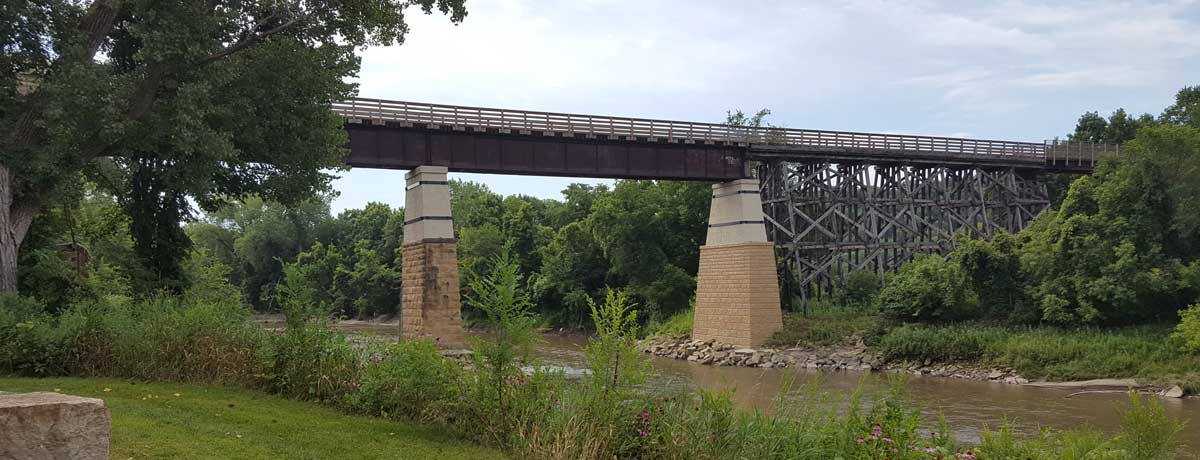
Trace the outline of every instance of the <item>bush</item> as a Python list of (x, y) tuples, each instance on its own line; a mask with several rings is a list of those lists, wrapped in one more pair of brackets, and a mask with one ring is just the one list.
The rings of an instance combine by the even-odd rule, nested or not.
[(843, 287), (835, 292), (835, 302), (843, 307), (858, 310), (869, 310), (875, 307), (881, 286), (879, 276), (873, 272), (866, 270), (857, 270), (852, 272), (847, 276)]
[(969, 284), (969, 279), (959, 266), (938, 255), (924, 255), (916, 258), (910, 262), (901, 266), (899, 270), (889, 278), (889, 282), (880, 295), (881, 307), (884, 313), (895, 319), (927, 322), (964, 320), (974, 318), (977, 314), (978, 299)]
[(435, 344), (425, 340), (409, 340), (387, 347), (378, 362), (372, 362), (365, 366), (356, 391), (350, 395), (350, 406), (359, 412), (387, 417), (400, 417), (417, 420), (422, 419), (437, 419), (436, 415), (427, 413), (449, 403), (461, 383), (461, 369), (459, 365), (443, 357)]
[(358, 378), (363, 364), (360, 356), (344, 335), (335, 331), (323, 321), (290, 324), (284, 333), (273, 337), (270, 343), (272, 389), (276, 392), (295, 399), (343, 403), (358, 385)]
[(1200, 304), (1195, 304), (1180, 312), (1181, 319), (1180, 323), (1176, 326), (1174, 333), (1171, 335), (1172, 339), (1180, 343), (1181, 348), (1185, 351), (1192, 353), (1200, 353)]
[(520, 419), (522, 397), (518, 395), (532, 388), (524, 385), (525, 375), (522, 366), (532, 364), (532, 350), (539, 337), (534, 328), (538, 318), (531, 312), (532, 302), (524, 288), (518, 263), (511, 255), (508, 244), (499, 255), (492, 258), (490, 271), (471, 280), (471, 295), (466, 302), (485, 314), (493, 334), (488, 338), (475, 338), (473, 345), (474, 372), (469, 379), (469, 404), (460, 406), (471, 414), (472, 422), (482, 428), (482, 439), (498, 444), (505, 442)]
[(0, 294), (0, 374), (11, 374), (42, 377), (67, 374), (66, 362), (70, 349), (56, 329), (53, 318), (45, 312), (45, 306), (35, 300), (13, 294)]

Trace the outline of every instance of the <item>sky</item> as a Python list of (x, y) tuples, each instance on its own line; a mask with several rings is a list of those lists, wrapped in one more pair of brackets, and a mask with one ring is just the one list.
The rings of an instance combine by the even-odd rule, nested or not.
[[(444, 16), (408, 10), (409, 34), (403, 45), (365, 49), (357, 83), (362, 97), (474, 106), (709, 122), (723, 122), (727, 110), (771, 109), (770, 123), (784, 127), (933, 135), (1040, 142), (1067, 134), (1083, 111), (1160, 113), (1181, 87), (1200, 83), (1200, 0), (1147, 1), (1109, 0), (1035, 2), (1019, 1), (822, 1), (596, 0), (552, 1), (518, 0), (467, 0), (468, 17), (456, 26)], [(334, 213), (375, 201), (403, 206), (403, 171), (354, 169), (335, 181)], [(451, 177), (482, 182), (496, 192), (557, 199), (567, 183), (608, 181), (451, 173)]]

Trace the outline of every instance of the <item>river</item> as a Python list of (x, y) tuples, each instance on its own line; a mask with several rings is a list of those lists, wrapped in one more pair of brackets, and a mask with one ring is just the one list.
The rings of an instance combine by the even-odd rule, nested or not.
[[(957, 440), (976, 444), (984, 427), (997, 428), (1007, 420), (1019, 433), (1033, 434), (1042, 428), (1064, 429), (1091, 427), (1110, 433), (1118, 430), (1121, 422), (1120, 410), (1128, 397), (1120, 393), (1085, 394), (1067, 397), (1078, 390), (1029, 386), (915, 375), (906, 377), (905, 387), (911, 400), (925, 410), (928, 420), (944, 417)], [(790, 374), (794, 374), (795, 386), (789, 398), (802, 398), (809, 394), (796, 387), (816, 379), (819, 391), (842, 401), (860, 387), (869, 402), (871, 395), (887, 391), (888, 383), (885, 374), (850, 371), (821, 372), (807, 369), (771, 369), (712, 366), (660, 357), (650, 357), (655, 371), (648, 385), (653, 388), (670, 391), (691, 389), (732, 390), (732, 398), (740, 407), (770, 412)], [(582, 336), (545, 334), (537, 353), (544, 365), (559, 367), (576, 374), (587, 368), (581, 349), (587, 339)], [(1200, 452), (1200, 399), (1161, 399), (1167, 416), (1186, 421), (1187, 426), (1181, 436), (1186, 452)], [(395, 340), (397, 326), (355, 324), (338, 326), (345, 331)]]

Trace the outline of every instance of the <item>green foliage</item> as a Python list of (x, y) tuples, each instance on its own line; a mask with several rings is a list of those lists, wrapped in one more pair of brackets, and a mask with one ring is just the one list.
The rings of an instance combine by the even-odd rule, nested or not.
[(300, 328), (310, 321), (327, 321), (330, 309), (329, 304), (320, 300), (321, 293), (315, 284), (310, 282), (312, 278), (311, 268), (303, 265), (289, 265), (284, 267), (284, 279), (275, 292), (276, 302), (280, 305), (285, 317), (286, 323), (289, 328)]
[[(203, 2), (184, 0), (165, 3), (120, 2), (89, 9), (87, 3), (52, 0), (20, 0), (3, 14), (28, 25), (4, 30), (0, 120), (6, 126), (19, 126), (1, 140), (0, 165), (3, 170), (3, 220), (16, 237), (3, 240), (14, 250), (27, 222), (10, 222), (7, 216), (34, 213), (83, 172), (105, 177), (100, 183), (121, 199), (131, 218), (131, 231), (152, 282), (178, 291), (179, 263), (186, 254), (187, 239), (178, 226), (190, 214), (192, 201), (210, 212), (225, 200), (255, 194), (283, 202), (297, 202), (327, 188), (333, 177), (327, 170), (340, 168), (345, 138), (341, 120), (329, 110), (330, 103), (353, 96), (356, 87), (346, 79), (356, 74), (360, 63), (357, 52), (365, 46), (400, 44), (408, 30), (404, 14), (411, 5), (428, 14), (436, 9), (458, 23), (467, 14), (461, 0), (269, 2)], [(11, 259), (0, 266), (7, 273), (16, 269)]]
[(1169, 339), (1169, 329), (1162, 327), (1133, 327), (1109, 330), (1008, 327), (962, 324), (950, 326), (909, 325), (894, 328), (876, 339), (873, 348), (888, 360), (948, 362), (967, 360), (984, 365), (1011, 368), (1024, 377), (1067, 381), (1100, 378), (1137, 378), (1143, 381), (1165, 384), (1178, 384), (1190, 391), (1200, 391), (1200, 356), (1180, 354), (1177, 343)]
[(707, 210), (711, 197), (711, 188), (708, 184), (658, 181), (619, 181), (611, 192), (597, 197), (592, 209), (590, 230), (611, 266), (607, 278), (612, 286), (622, 286), (643, 308), (650, 318), (664, 317), (686, 308), (695, 288), (695, 273), (698, 268), (699, 250), (707, 231)]
[(540, 274), (533, 285), (533, 289), (544, 305), (559, 307), (544, 312), (552, 322), (583, 328), (586, 323), (592, 296), (604, 287), (609, 265), (602, 250), (593, 236), (588, 221), (572, 222), (559, 229), (545, 247), (541, 248), (543, 264)]
[(1152, 398), (1143, 398), (1135, 392), (1130, 392), (1128, 404), (1124, 410), (1120, 432), (1113, 436), (1106, 436), (1088, 430), (1076, 430), (1057, 432), (1046, 430), (1033, 439), (1023, 439), (1015, 434), (1007, 423), (998, 431), (985, 430), (982, 436), (981, 445), (972, 452), (978, 459), (1067, 460), (1108, 459), (1121, 460), (1164, 460), (1177, 458), (1178, 435), (1183, 427), (1180, 422), (1167, 418), (1163, 413), (1161, 403)]
[(867, 270), (856, 270), (847, 275), (843, 286), (835, 292), (835, 303), (845, 308), (862, 311), (873, 309), (877, 303), (878, 297), (881, 287), (879, 275)]
[(977, 313), (978, 296), (971, 287), (966, 273), (956, 264), (938, 255), (925, 255), (916, 257), (910, 262), (901, 266), (898, 272), (889, 277), (889, 282), (880, 294), (880, 303), (883, 312), (890, 317), (906, 321), (951, 321), (973, 318)]
[(863, 314), (862, 312), (841, 310), (812, 314), (805, 316), (798, 314), (785, 314), (783, 327), (769, 338), (766, 344), (773, 347), (817, 347), (851, 345), (858, 341), (867, 339), (881, 321), (877, 316)]
[(269, 370), (270, 385), (273, 391), (291, 398), (320, 401), (332, 403), (344, 401), (359, 385), (359, 376), (363, 364), (360, 354), (342, 333), (335, 332), (325, 321), (302, 322), (294, 326), (290, 320), (286, 332), (271, 337), (268, 354), (272, 359)]
[(672, 315), (665, 320), (660, 322), (651, 322), (647, 328), (647, 336), (659, 336), (681, 338), (691, 336), (694, 323), (694, 306), (687, 309), (676, 313)]
[(920, 361), (929, 360), (939, 362), (948, 362), (986, 359), (997, 347), (996, 343), (1005, 339), (1004, 331), (996, 328), (976, 327), (942, 327), (909, 325), (895, 328), (879, 338), (875, 348), (888, 360), (905, 361)]
[(1200, 304), (1195, 304), (1180, 312), (1181, 319), (1174, 332), (1171, 337), (1178, 342), (1183, 350), (1192, 353), (1200, 354)]
[(1030, 292), (1043, 321), (1061, 324), (1124, 324), (1151, 319), (1166, 319), (1187, 302), (1180, 277), (1181, 261), (1196, 257), (1191, 242), (1197, 228), (1181, 204), (1193, 202), (1200, 197), (1194, 186), (1174, 186), (1176, 182), (1190, 184), (1200, 180), (1200, 130), (1175, 126), (1159, 126), (1141, 130), (1137, 139), (1125, 146), (1131, 160), (1103, 162), (1093, 177), (1083, 177), (1074, 182), (1060, 210), (1045, 214), (1021, 235), (1028, 240), (1022, 249), (1022, 268), (1033, 283)]
[(1040, 316), (1025, 293), (1027, 282), (1025, 274), (1021, 269), (1021, 242), (1016, 236), (1006, 233), (999, 233), (990, 240), (959, 238), (958, 246), (950, 255), (952, 262), (957, 264), (968, 278), (972, 289), (978, 295), (980, 307), (978, 318), (1006, 321), (1019, 324), (1036, 322)]
[(420, 420), (436, 420), (440, 409), (454, 399), (461, 385), (461, 368), (455, 363), (444, 358), (434, 344), (425, 340), (407, 340), (385, 348), (377, 362), (364, 366), (358, 389), (349, 396), (349, 405), (358, 412), (387, 417)]
[(636, 304), (630, 303), (628, 296), (622, 291), (607, 289), (604, 304), (599, 305), (589, 300), (592, 317), (596, 332), (583, 349), (592, 373), (586, 378), (593, 389), (608, 404), (624, 398), (631, 387), (643, 383), (649, 374), (649, 363), (637, 348), (638, 328)]
[(1177, 92), (1175, 102), (1164, 110), (1160, 117), (1161, 122), (1200, 128), (1200, 86), (1188, 86), (1181, 89)]
[(46, 307), (37, 301), (11, 293), (1, 293), (0, 298), (0, 374), (36, 376), (40, 377), (65, 374), (67, 370), (67, 358), (70, 351), (64, 344), (63, 336), (55, 326), (54, 318), (46, 313)]
[(149, 380), (235, 383), (254, 385), (262, 372), (263, 362), (259, 353), (265, 340), (263, 331), (248, 320), (248, 312), (237, 302), (184, 304), (175, 299), (160, 298), (134, 302), (119, 298), (73, 305), (56, 318), (47, 314), (38, 303), (7, 296), (0, 307), (0, 373), (38, 376), (63, 375), (116, 376)]
[(239, 304), (243, 303), (241, 290), (229, 283), (230, 268), (209, 253), (203, 248), (192, 253), (182, 266), (183, 273), (188, 281), (188, 286), (182, 295), (182, 301), (186, 304), (230, 303)]
[(476, 422), (488, 427), (483, 437), (498, 443), (505, 441), (518, 420), (520, 396), (524, 374), (521, 367), (531, 362), (533, 346), (539, 338), (535, 330), (536, 318), (531, 312), (532, 302), (524, 288), (518, 264), (511, 256), (507, 244), (503, 251), (490, 262), (492, 269), (485, 275), (476, 275), (471, 281), (472, 293), (467, 302), (485, 314), (490, 328), (490, 336), (486, 338), (473, 338), (473, 359), (476, 370), (470, 388)]

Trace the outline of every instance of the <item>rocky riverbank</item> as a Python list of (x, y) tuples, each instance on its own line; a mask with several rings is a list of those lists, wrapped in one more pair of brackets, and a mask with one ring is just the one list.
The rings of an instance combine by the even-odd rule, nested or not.
[(640, 343), (642, 351), (658, 356), (689, 361), (707, 365), (770, 368), (802, 368), (835, 371), (858, 371), (903, 372), (911, 374), (985, 381), (992, 381), (1010, 384), (1026, 384), (1031, 382), (1010, 369), (982, 367), (965, 363), (901, 362), (889, 362), (860, 343), (849, 346), (809, 349), (803, 348), (774, 349), (770, 348), (743, 348), (712, 341), (704, 341), (681, 338), (650, 337)]
[(657, 356), (688, 361), (706, 365), (769, 368), (801, 368), (830, 371), (888, 372), (993, 382), (1009, 384), (1061, 388), (1077, 390), (1075, 394), (1098, 392), (1125, 391), (1132, 389), (1169, 398), (1185, 397), (1184, 392), (1179, 386), (1161, 387), (1143, 384), (1131, 379), (1105, 379), (1071, 382), (1032, 382), (1011, 369), (987, 367), (971, 363), (906, 362), (890, 362), (861, 343), (839, 347), (774, 349), (770, 348), (744, 348), (712, 341), (693, 340), (689, 338), (651, 337), (640, 342), (639, 346), (644, 352)]

